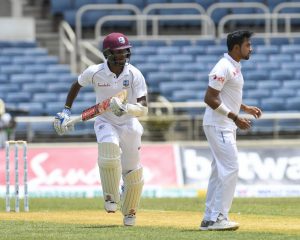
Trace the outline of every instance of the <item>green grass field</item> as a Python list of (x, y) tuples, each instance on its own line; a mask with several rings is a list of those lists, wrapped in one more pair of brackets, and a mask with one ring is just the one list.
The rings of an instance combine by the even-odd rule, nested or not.
[(143, 198), (140, 207), (137, 217), (137, 225), (133, 227), (123, 227), (121, 213), (109, 214), (104, 213), (102, 199), (50, 199), (30, 199), (30, 212), (8, 213), (4, 212), (4, 199), (0, 199), (3, 203), (0, 215), (0, 239), (41, 239), (70, 239), (74, 240), (91, 239), (102, 239), (155, 240), (159, 239), (174, 240), (195, 239), (251, 240), (267, 240), (300, 239), (300, 198), (255, 198), (235, 199), (231, 211), (231, 219), (240, 222), (240, 230), (233, 232), (200, 232), (198, 227), (203, 215), (204, 203), (204, 198), (189, 198), (153, 199)]

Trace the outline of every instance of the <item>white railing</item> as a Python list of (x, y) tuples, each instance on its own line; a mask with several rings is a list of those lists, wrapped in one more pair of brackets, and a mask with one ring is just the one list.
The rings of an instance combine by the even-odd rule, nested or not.
[(232, 9), (236, 8), (236, 9), (240, 8), (251, 9), (256, 8), (261, 10), (265, 13), (267, 14), (271, 12), (270, 11), (269, 8), (265, 5), (261, 3), (251, 2), (234, 2), (230, 3), (215, 3), (208, 7), (207, 12), (207, 14), (211, 19), (212, 17), (213, 12), (219, 9)]
[[(149, 102), (149, 116), (140, 118), (141, 122), (145, 125), (150, 122), (154, 122), (156, 121), (160, 122), (164, 121), (168, 121), (172, 123), (169, 129), (162, 129), (162, 131), (168, 132), (169, 136), (173, 136), (169, 139), (173, 140), (177, 140), (173, 137), (176, 136), (174, 128), (175, 124), (185, 123), (187, 131), (181, 134), (186, 135), (187, 140), (193, 140), (199, 138), (201, 133), (202, 121), (203, 116), (198, 114), (199, 115), (194, 116), (186, 114), (180, 115), (176, 115), (176, 110), (187, 110), (192, 109), (199, 110), (199, 112), (205, 108), (206, 104), (202, 102), (168, 102), (162, 100), (161, 98), (162, 102)], [(261, 120), (273, 120), (273, 125), (268, 127), (272, 127), (273, 131), (273, 138), (278, 138), (280, 131), (281, 131), (279, 123), (280, 120), (295, 119), (300, 119), (300, 113), (296, 112), (291, 112), (269, 113), (265, 112), (260, 119), (256, 120), (259, 122)], [(27, 132), (27, 139), (29, 142), (34, 140), (35, 133), (31, 126), (37, 123), (43, 123), (47, 124), (52, 125), (54, 117), (53, 116), (43, 117), (34, 116), (30, 117), (20, 117), (16, 117), (17, 124), (19, 123), (26, 124), (26, 129), (22, 129)], [(253, 120), (253, 117), (249, 115), (245, 114), (241, 114), (240, 117), (247, 117)], [(299, 128), (289, 132), (293, 134), (300, 131), (300, 125)], [(260, 132), (264, 132), (263, 127)], [(247, 131), (251, 133), (251, 130)], [(91, 128), (91, 133), (93, 130)]]
[(135, 5), (129, 4), (88, 4), (79, 8), (77, 12), (76, 13), (76, 20), (75, 18), (76, 24), (76, 35), (79, 41), (81, 41), (82, 37), (82, 17), (84, 13), (88, 11), (103, 10), (129, 10), (133, 12), (135, 16), (141, 14), (141, 12)]
[(80, 71), (82, 71), (88, 66), (96, 64), (95, 61), (88, 57), (88, 55), (92, 55), (97, 58), (98, 62), (97, 60), (98, 63), (106, 61), (105, 60), (105, 58), (102, 52), (90, 42), (88, 41), (82, 41), (79, 43), (80, 57)]
[[(103, 38), (102, 31), (102, 26), (107, 22), (124, 20), (129, 21), (135, 21), (137, 26), (137, 35), (131, 37), (131, 40), (174, 40), (187, 39), (191, 40), (204, 39), (208, 38), (212, 40), (215, 36), (215, 28), (214, 24), (210, 18), (206, 15), (193, 15), (182, 14), (178, 15), (147, 15), (125, 16), (107, 16), (103, 17), (97, 21), (95, 29), (96, 43), (100, 42)], [(166, 35), (159, 32), (159, 22), (166, 20), (180, 21), (185, 20), (196, 20), (203, 26), (202, 30), (198, 34), (194, 34), (176, 35), (177, 34), (170, 35)], [(151, 21), (152, 25), (152, 33), (150, 34), (147, 33), (138, 26), (140, 21), (146, 22)]]
[(77, 73), (77, 60), (76, 41), (76, 37), (74, 32), (70, 26), (66, 21), (62, 21), (59, 27), (59, 49), (60, 61), (64, 63), (66, 63), (67, 62), (66, 57), (66, 53), (67, 51), (70, 56), (70, 60), (69, 60), (71, 68), (72, 73)]
[[(292, 19), (299, 19), (300, 21), (300, 13), (298, 14), (231, 14), (227, 15), (222, 18), (221, 19), (218, 26), (218, 38), (221, 39), (227, 36), (227, 34), (225, 31), (225, 27), (228, 22), (233, 20), (243, 22), (241, 21), (248, 20), (256, 20), (263, 19), (265, 22), (265, 31), (263, 32), (256, 32), (255, 35), (257, 37), (269, 38), (274, 37), (300, 37), (300, 31), (292, 31), (291, 20)], [(285, 21), (285, 27), (283, 32), (278, 32), (278, 20), (280, 19), (284, 19)]]

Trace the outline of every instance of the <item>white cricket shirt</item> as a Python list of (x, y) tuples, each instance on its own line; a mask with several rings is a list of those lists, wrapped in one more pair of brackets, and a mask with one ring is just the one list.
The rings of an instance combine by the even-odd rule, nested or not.
[[(78, 83), (82, 86), (92, 85), (96, 94), (96, 103), (102, 102), (104, 100), (116, 94), (122, 90), (126, 89), (128, 93), (128, 103), (136, 104), (137, 100), (136, 99), (147, 95), (147, 89), (145, 80), (143, 75), (137, 68), (130, 64), (124, 66), (123, 72), (118, 77), (112, 72), (110, 70), (107, 64), (107, 60), (103, 63), (98, 65), (93, 65), (87, 68), (78, 78)], [(106, 121), (115, 124), (122, 124), (126, 123), (128, 119), (135, 117), (125, 113), (122, 117), (115, 116), (110, 110), (98, 116), (97, 118), (101, 118)]]
[[(221, 58), (209, 74), (209, 86), (221, 92), (220, 93), (219, 96), (221, 100), (233, 113), (238, 114), (242, 103), (242, 97), (244, 80), (241, 71), (241, 64), (233, 59), (226, 53), (225, 53), (223, 58)], [(203, 125), (208, 125), (228, 128), (233, 129), (237, 128), (234, 122), (229, 118), (213, 110), (211, 107), (207, 106), (205, 112), (203, 120)]]

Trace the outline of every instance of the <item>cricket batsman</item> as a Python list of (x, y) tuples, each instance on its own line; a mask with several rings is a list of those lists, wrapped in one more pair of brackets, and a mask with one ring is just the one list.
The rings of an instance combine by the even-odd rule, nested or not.
[[(126, 35), (115, 32), (106, 36), (103, 41), (103, 53), (106, 59), (104, 63), (90, 66), (79, 75), (78, 79), (72, 85), (68, 93), (64, 109), (56, 115), (54, 122), (54, 127), (57, 133), (61, 135), (73, 130), (74, 125), (69, 125), (72, 105), (80, 89), (88, 85), (92, 85), (96, 95), (96, 102), (100, 103), (110, 98), (108, 110), (97, 116), (95, 120), (94, 128), (98, 145), (98, 163), (103, 193), (105, 210), (109, 213), (115, 213), (119, 206), (123, 216), (123, 222), (125, 226), (134, 226), (138, 207), (142, 192), (144, 182), (143, 177), (143, 169), (140, 162), (141, 137), (144, 129), (136, 117), (147, 115), (148, 111), (147, 102), (147, 89), (144, 77), (138, 69), (129, 63), (131, 52), (131, 46)], [(123, 101), (119, 98), (115, 96), (124, 89), (127, 90), (127, 101)], [(122, 191), (120, 195), (120, 186), (121, 175), (123, 179)]]

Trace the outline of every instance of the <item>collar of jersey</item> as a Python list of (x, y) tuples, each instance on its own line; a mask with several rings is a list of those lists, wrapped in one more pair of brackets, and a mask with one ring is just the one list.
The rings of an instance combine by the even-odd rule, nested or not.
[[(106, 75), (110, 76), (111, 75), (115, 75), (113, 72), (112, 73), (110, 69), (109, 69), (107, 61), (104, 62), (104, 67)], [(122, 75), (129, 75), (129, 72), (128, 65), (125, 65), (123, 70), (121, 74), (120, 73), (120, 77)]]
[(224, 53), (224, 57), (230, 61), (236, 68), (241, 68), (241, 64), (233, 59), (228, 53)]

